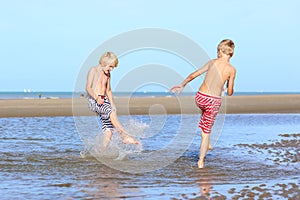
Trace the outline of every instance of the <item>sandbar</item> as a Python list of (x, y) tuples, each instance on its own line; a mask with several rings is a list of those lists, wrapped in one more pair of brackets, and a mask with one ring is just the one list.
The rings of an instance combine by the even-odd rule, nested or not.
[[(60, 99), (0, 99), (0, 117), (4, 118), (9, 117), (30, 117), (53, 116), (83, 116), (96, 115), (88, 109), (86, 98), (64, 98)], [(118, 115), (137, 115), (160, 114), (197, 114), (201, 112), (195, 104), (195, 100), (193, 96), (169, 96), (165, 97), (114, 97)], [(223, 98), (221, 112), (227, 114), (250, 113), (300, 113), (300, 94), (285, 94), (283, 95), (266, 95), (232, 96)]]

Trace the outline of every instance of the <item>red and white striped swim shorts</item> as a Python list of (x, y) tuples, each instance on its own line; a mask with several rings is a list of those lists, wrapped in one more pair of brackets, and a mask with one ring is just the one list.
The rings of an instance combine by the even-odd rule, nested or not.
[(202, 110), (202, 115), (199, 124), (199, 128), (201, 128), (204, 134), (210, 134), (211, 130), (221, 105), (221, 97), (216, 96), (212, 96), (204, 93), (198, 92), (196, 95), (195, 100), (198, 107)]

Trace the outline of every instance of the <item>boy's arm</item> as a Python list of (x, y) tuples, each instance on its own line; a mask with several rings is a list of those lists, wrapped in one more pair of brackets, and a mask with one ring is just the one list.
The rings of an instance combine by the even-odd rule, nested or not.
[(212, 61), (210, 61), (202, 67), (197, 70), (189, 75), (180, 85), (177, 85), (171, 88), (171, 92), (173, 92), (173, 93), (177, 91), (178, 94), (181, 93), (181, 92), (186, 85), (191, 81), (197, 77), (201, 75), (207, 71), (208, 71), (209, 67), (210, 66)]
[(112, 94), (110, 82), (110, 78), (108, 78), (106, 92), (108, 98), (110, 102), (113, 109), (116, 109), (113, 98), (113, 94)]
[(93, 97), (94, 99), (98, 98), (96, 96), (96, 94), (94, 94), (94, 92), (91, 87), (93, 79), (93, 69), (91, 68), (88, 73), (87, 78), (86, 86), (86, 90), (89, 96)]
[(233, 67), (232, 73), (229, 78), (228, 82), (227, 83), (227, 92), (228, 96), (231, 96), (234, 92), (234, 82), (236, 74), (236, 71)]

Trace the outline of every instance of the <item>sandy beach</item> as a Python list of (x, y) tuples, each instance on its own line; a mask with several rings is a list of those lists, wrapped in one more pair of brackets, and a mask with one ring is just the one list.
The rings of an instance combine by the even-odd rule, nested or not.
[[(0, 100), (0, 117), (25, 117), (48, 116), (65, 116), (80, 115), (84, 116), (89, 115), (93, 115), (93, 113), (89, 111), (85, 98), (67, 99), (4, 99)], [(115, 98), (117, 109), (119, 115), (125, 115), (132, 114), (130, 115), (155, 114), (165, 114), (163, 113), (172, 114), (195, 114), (200, 112), (196, 105), (192, 96), (186, 97), (134, 97), (130, 98), (120, 97)], [(291, 95), (270, 95), (248, 96), (234, 96), (223, 98), (223, 104), (224, 108), (221, 112), (232, 113), (300, 113), (300, 95), (293, 94)]]

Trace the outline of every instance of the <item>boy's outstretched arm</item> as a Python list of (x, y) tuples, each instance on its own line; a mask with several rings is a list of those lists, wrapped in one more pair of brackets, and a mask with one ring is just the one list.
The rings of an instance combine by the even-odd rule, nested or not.
[(202, 67), (197, 70), (189, 75), (180, 85), (173, 86), (170, 90), (172, 93), (176, 93), (177, 91), (177, 94), (180, 94), (186, 85), (191, 81), (197, 77), (201, 75), (207, 71), (210, 65), (211, 61), (209, 62)]

